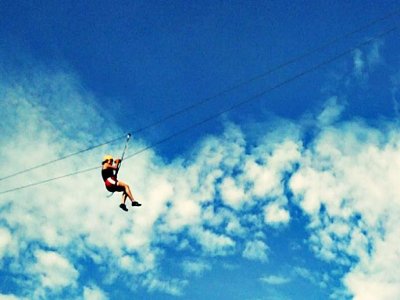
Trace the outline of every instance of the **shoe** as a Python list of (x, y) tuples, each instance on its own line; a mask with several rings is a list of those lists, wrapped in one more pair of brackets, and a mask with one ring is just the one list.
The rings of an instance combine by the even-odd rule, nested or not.
[(122, 210), (127, 211), (128, 211), (128, 210), (125, 204), (120, 204), (119, 206)]
[(143, 204), (138, 203), (140, 202), (134, 201), (132, 202), (132, 206), (140, 206)]

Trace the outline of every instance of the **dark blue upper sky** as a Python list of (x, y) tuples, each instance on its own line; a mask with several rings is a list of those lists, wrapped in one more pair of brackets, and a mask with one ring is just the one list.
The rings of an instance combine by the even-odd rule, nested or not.
[[(103, 102), (101, 106), (114, 114), (124, 130), (131, 130), (192, 103), (213, 95), (236, 83), (247, 79), (301, 54), (335, 37), (359, 27), (395, 9), (395, 2), (335, 1), (254, 1), (249, 2), (203, 1), (121, 1), (116, 3), (111, 1), (73, 1), (66, 2), (52, 1), (2, 1), (0, 5), (0, 32), (3, 55), (16, 66), (23, 63), (22, 54), (28, 55), (48, 66), (65, 67), (77, 74), (83, 84)], [(169, 132), (173, 126), (181, 127), (193, 120), (200, 119), (228, 103), (242, 100), (277, 83), (298, 72), (359, 42), (361, 37), (365, 37), (393, 25), (393, 20), (389, 19), (365, 32), (344, 40), (321, 53), (245, 87), (218, 98), (207, 106), (183, 117), (174, 125), (169, 125), (159, 128)], [(242, 112), (234, 112), (232, 116), (248, 116), (252, 118), (260, 109), (275, 112), (286, 117), (299, 116), (321, 98), (320, 91), (321, 73), (316, 72), (264, 97), (254, 105), (243, 108)], [(158, 134), (148, 133), (149, 138)]]

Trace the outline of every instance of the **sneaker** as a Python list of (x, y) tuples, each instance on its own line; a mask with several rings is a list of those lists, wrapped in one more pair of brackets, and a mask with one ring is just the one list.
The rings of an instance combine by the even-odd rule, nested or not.
[(122, 210), (127, 211), (128, 211), (128, 210), (125, 204), (121, 203), (119, 206)]
[(140, 206), (143, 204), (138, 203), (140, 202), (134, 201), (132, 202), (132, 206)]

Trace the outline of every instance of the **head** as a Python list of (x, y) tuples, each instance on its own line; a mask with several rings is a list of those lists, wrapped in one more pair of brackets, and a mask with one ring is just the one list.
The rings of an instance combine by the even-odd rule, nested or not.
[(113, 157), (110, 155), (105, 155), (103, 158), (102, 164), (108, 163), (112, 163), (113, 161)]

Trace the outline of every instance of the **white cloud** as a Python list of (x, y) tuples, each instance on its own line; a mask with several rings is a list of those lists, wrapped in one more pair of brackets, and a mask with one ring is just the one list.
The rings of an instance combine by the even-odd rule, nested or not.
[(235, 241), (231, 239), (231, 238), (227, 236), (222, 234), (218, 234), (209, 230), (194, 228), (193, 231), (193, 236), (196, 236), (197, 240), (201, 246), (204, 251), (213, 256), (221, 256), (229, 254), (233, 252), (235, 245)]
[(354, 270), (345, 277), (345, 282), (351, 292), (359, 299), (396, 299), (400, 294), (400, 283), (398, 265), (400, 261), (400, 252), (398, 246), (400, 243), (400, 230), (397, 225), (393, 224), (398, 228), (390, 228), (383, 238), (378, 238), (374, 246), (375, 250), (371, 256), (363, 256), (361, 261)]
[(0, 300), (20, 300), (23, 299), (14, 295), (8, 294), (0, 294)]
[(7, 253), (9, 248), (12, 241), (11, 233), (5, 228), (0, 228), (0, 259), (4, 257)]
[(243, 257), (244, 257), (251, 260), (257, 260), (262, 262), (266, 262), (268, 259), (267, 253), (268, 251), (268, 247), (264, 242), (259, 240), (254, 240), (256, 241), (250, 241), (246, 243), (245, 248), (243, 252)]
[(400, 289), (398, 280), (392, 281), (388, 281), (383, 278), (380, 280), (374, 276), (371, 278), (370, 274), (356, 273), (352, 273), (346, 278), (345, 283), (349, 286), (350, 292), (354, 295), (354, 299), (367, 300), (376, 300), (374, 299), (384, 300), (397, 299), (400, 293)]
[(365, 67), (365, 63), (363, 58), (363, 54), (361, 50), (357, 49), (356, 49), (353, 54), (353, 57), (354, 71), (356, 75), (356, 76), (360, 76), (364, 73)]
[(94, 285), (90, 285), (92, 286), (85, 286), (83, 290), (83, 300), (107, 300), (108, 298), (105, 292), (100, 289), (100, 288)]
[(183, 294), (182, 289), (188, 284), (188, 280), (180, 280), (176, 279), (170, 280), (162, 280), (156, 277), (151, 274), (149, 274), (146, 279), (145, 282), (148, 287), (149, 291), (160, 291), (176, 296), (182, 296)]
[[(223, 162), (224, 169), (237, 163), (227, 153), (243, 151), (230, 141), (219, 145), (218, 139), (212, 138), (200, 148), (202, 152), (187, 168), (174, 161), (170, 166), (163, 165), (151, 151), (144, 153), (139, 160), (127, 160), (120, 174), (121, 178), (131, 184), (134, 194), (144, 205), (139, 209), (133, 209), (122, 217), (116, 199), (106, 199), (100, 176), (91, 173), (60, 180), (28, 190), (18, 192), (19, 202), (13, 201), (9, 193), (2, 202), (2, 219), (15, 233), (12, 242), (18, 245), (18, 250), (13, 254), (20, 269), (30, 266), (31, 280), (39, 280), (50, 290), (59, 290), (74, 283), (80, 275), (73, 265), (80, 258), (89, 258), (100, 267), (119, 268), (114, 272), (136, 275), (156, 270), (160, 251), (157, 247), (151, 247), (152, 243), (167, 242), (166, 236), (155, 234), (163, 230), (170, 235), (192, 225), (191, 234), (206, 253), (213, 255), (224, 255), (235, 250), (235, 243), (231, 237), (208, 230), (195, 229), (201, 225), (202, 209), (201, 204), (205, 201), (213, 201), (215, 193), (215, 182), (224, 172), (217, 167)], [(42, 77), (45, 86), (40, 86), (40, 77), (36, 78), (35, 84), (23, 83), (18, 90), (8, 87), (6, 106), (0, 116), (13, 127), (15, 138), (2, 139), (0, 151), (8, 159), (2, 161), (4, 173), (11, 172), (4, 161), (15, 161), (13, 168), (22, 169), (86, 146), (89, 141), (96, 142), (117, 133), (90, 131), (85, 128), (91, 124), (98, 124), (99, 130), (104, 122), (86, 101), (86, 95), (80, 94), (69, 80), (61, 76), (54, 78), (48, 74)], [(104, 149), (100, 149), (81, 158), (64, 161), (57, 164), (55, 168), (46, 168), (0, 183), (3, 190), (11, 186), (72, 172), (86, 166), (98, 165)], [(168, 283), (153, 279), (144, 282), (149, 285), (178, 294), (174, 279)], [(31, 261), (30, 256), (22, 257), (23, 252), (30, 253), (30, 244), (37, 244), (39, 248), (51, 248), (57, 251), (37, 250), (33, 254), (35, 261)], [(10, 249), (10, 239), (5, 228), (1, 233), (1, 251)], [(230, 220), (229, 233), (233, 234), (241, 229), (233, 225), (232, 216), (225, 213), (220, 220)], [(226, 138), (240, 139), (239, 130), (231, 129), (232, 134), (227, 133)], [(74, 99), (57, 108), (59, 99)], [(121, 149), (117, 145), (106, 149), (111, 153)], [(27, 146), (34, 151), (26, 155)], [(55, 275), (55, 268), (64, 271)], [(30, 205), (20, 205), (28, 200)], [(48, 265), (48, 260), (53, 261), (53, 266)], [(39, 291), (43, 297), (47, 291)], [(230, 151), (221, 151), (228, 146)], [(136, 144), (132, 148), (141, 146)]]
[(400, 167), (398, 136), (397, 130), (389, 125), (380, 131), (359, 122), (346, 122), (335, 128), (324, 128), (302, 160), (300, 169), (292, 177), (290, 185), (300, 205), (311, 218), (310, 229), (311, 236), (310, 240), (316, 253), (325, 260), (347, 265), (351, 263), (350, 257), (359, 261), (346, 276), (345, 284), (356, 299), (391, 299), (399, 297), (399, 270), (393, 266), (400, 264), (400, 256), (397, 250), (400, 223), (396, 216), (400, 210), (400, 189), (398, 183), (398, 171)]
[[(124, 163), (120, 176), (132, 186), (135, 195), (144, 205), (140, 208), (133, 208), (126, 214), (119, 210), (117, 197), (107, 198), (98, 172), (84, 174), (2, 196), (0, 221), (7, 226), (0, 229), (0, 260), (9, 254), (14, 260), (13, 270), (29, 270), (30, 282), (39, 282), (53, 292), (67, 287), (71, 289), (84, 286), (84, 297), (107, 297), (96, 285), (80, 282), (81, 259), (92, 259), (96, 271), (103, 268), (110, 270), (107, 280), (111, 283), (121, 276), (129, 276), (151, 291), (161, 291), (180, 296), (188, 282), (177, 278), (160, 280), (160, 262), (165, 244), (192, 251), (202, 256), (241, 255), (246, 258), (263, 262), (268, 260), (268, 236), (264, 234), (265, 224), (276, 226), (292, 221), (288, 209), (293, 203), (287, 199), (286, 188), (294, 194), (294, 202), (309, 218), (308, 230), (312, 249), (320, 258), (351, 267), (344, 278), (344, 284), (358, 299), (362, 299), (366, 290), (377, 299), (395, 298), (399, 296), (399, 254), (397, 249), (399, 232), (400, 194), (397, 175), (400, 168), (398, 129), (387, 123), (381, 128), (373, 128), (361, 122), (338, 122), (342, 107), (332, 98), (318, 118), (318, 134), (304, 147), (299, 136), (279, 128), (261, 133), (256, 143), (249, 142), (239, 127), (228, 123), (221, 137), (207, 137), (189, 158), (178, 158), (169, 163), (164, 162), (151, 150)], [(4, 173), (12, 172), (87, 146), (121, 131), (113, 128), (103, 132), (104, 125), (109, 123), (85, 100), (90, 97), (67, 77), (47, 75), (42, 86), (38, 77), (33, 85), (22, 83), (18, 88), (8, 87), (0, 116), (13, 130), (6, 129), (0, 139), (1, 168)], [(29, 182), (63, 174), (98, 164), (105, 149), (98, 149), (92, 153), (0, 183), (1, 190)], [(185, 272), (199, 275), (212, 267), (186, 260), (182, 266)], [(265, 276), (262, 281), (273, 284), (285, 283), (281, 276)], [(360, 72), (366, 67), (361, 52), (354, 65)], [(111, 153), (119, 153), (121, 144), (105, 148)], [(142, 142), (135, 140), (131, 148), (137, 149)], [(313, 276), (298, 269), (298, 276)], [(32, 286), (19, 287), (28, 294)], [(61, 104), (59, 99), (72, 99)]]
[(383, 62), (383, 59), (380, 52), (383, 45), (383, 43), (380, 39), (372, 43), (366, 50), (356, 49), (353, 54), (353, 58), (354, 72), (355, 76), (359, 79), (364, 79), (368, 78), (369, 73), (372, 72), (375, 67)]
[(290, 220), (290, 215), (288, 211), (280, 206), (279, 204), (275, 203), (271, 203), (264, 208), (264, 217), (265, 223), (274, 226), (274, 225), (287, 224)]
[(320, 125), (325, 126), (329, 125), (339, 120), (340, 117), (344, 109), (344, 106), (338, 104), (338, 98), (336, 97), (332, 97), (328, 99), (322, 112), (318, 115), (317, 120)]
[(51, 251), (47, 251), (37, 250), (35, 253), (36, 262), (30, 269), (30, 273), (38, 274), (43, 287), (47, 287), (51, 289), (57, 289), (67, 287), (75, 284), (78, 277), (79, 273), (69, 261), (58, 253)]
[(239, 220), (237, 219), (235, 215), (230, 215), (229, 221), (228, 222), (226, 226), (226, 231), (229, 235), (233, 235), (238, 237), (242, 237), (246, 235), (246, 228), (241, 225)]
[(298, 267), (298, 266), (293, 268), (292, 273), (294, 278), (299, 277), (305, 279), (315, 285), (320, 285), (324, 283), (324, 281), (328, 280), (328, 279), (323, 277), (319, 274), (308, 269), (303, 267)]
[(225, 178), (224, 178), (221, 184), (221, 195), (223, 200), (230, 206), (237, 209), (239, 208), (241, 204), (246, 198), (245, 193), (242, 188), (239, 188), (235, 182), (232, 177), (227, 177)]
[(189, 275), (193, 275), (191, 274), (198, 276), (202, 275), (205, 271), (207, 271), (211, 270), (211, 266), (208, 264), (204, 262), (198, 261), (191, 261), (187, 260), (189, 261), (185, 261), (182, 263), (182, 267), (185, 273)]
[(271, 275), (269, 276), (264, 276), (260, 278), (260, 282), (261, 281), (267, 284), (272, 285), (281, 285), (289, 283), (291, 280), (292, 279), (282, 276)]
[[(243, 172), (242, 185), (250, 185), (248, 192), (251, 196), (251, 198), (260, 198), (262, 199), (268, 197), (280, 202), (285, 198), (283, 183), (285, 174), (293, 170), (293, 166), (297, 162), (301, 155), (299, 141), (283, 137), (280, 141), (269, 144), (269, 135), (246, 157), (246, 160), (243, 165)], [(273, 134), (271, 134), (271, 139), (274, 139)], [(254, 200), (252, 204), (256, 203)]]
[(271, 275), (265, 275), (258, 279), (265, 284), (274, 285), (282, 285), (289, 284), (300, 279), (304, 279), (313, 284), (315, 288), (319, 287), (323, 289), (327, 288), (330, 284), (330, 276), (326, 273), (314, 272), (306, 268), (297, 266), (292, 266), (287, 274)]

